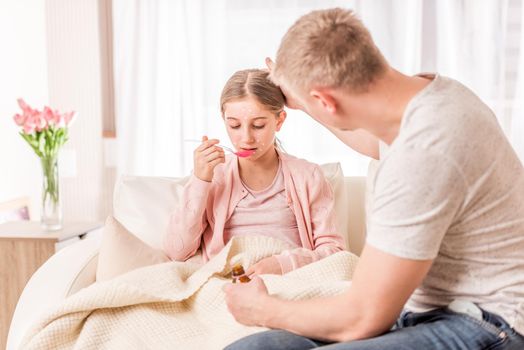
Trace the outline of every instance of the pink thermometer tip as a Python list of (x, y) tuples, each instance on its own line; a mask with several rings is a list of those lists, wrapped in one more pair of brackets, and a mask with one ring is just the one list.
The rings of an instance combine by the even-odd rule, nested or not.
[(235, 153), (233, 153), (239, 157), (248, 157), (252, 155), (252, 154), (256, 152), (253, 150), (246, 150), (242, 151), (236, 152)]

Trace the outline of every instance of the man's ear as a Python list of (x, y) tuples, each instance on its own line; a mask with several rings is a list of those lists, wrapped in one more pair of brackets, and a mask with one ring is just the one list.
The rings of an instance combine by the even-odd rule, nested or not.
[(273, 70), (274, 63), (272, 59), (270, 57), (266, 57), (265, 59), (265, 63), (267, 67), (270, 72)]
[(335, 114), (337, 111), (337, 102), (335, 98), (331, 92), (327, 89), (314, 89), (310, 91), (310, 96), (312, 96), (327, 112), (331, 114)]
[(287, 115), (286, 111), (282, 110), (278, 115), (277, 120), (276, 131), (280, 131), (281, 128), (287, 116)]

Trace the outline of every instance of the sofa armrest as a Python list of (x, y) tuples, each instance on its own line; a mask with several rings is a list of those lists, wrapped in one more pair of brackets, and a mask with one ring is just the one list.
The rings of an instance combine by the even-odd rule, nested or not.
[(88, 237), (57, 252), (36, 271), (26, 285), (18, 301), (10, 326), (7, 342), (7, 350), (13, 350), (18, 349), (25, 334), (36, 321), (48, 310), (59, 304), (63, 299), (95, 281), (96, 263), (100, 242), (100, 237)]

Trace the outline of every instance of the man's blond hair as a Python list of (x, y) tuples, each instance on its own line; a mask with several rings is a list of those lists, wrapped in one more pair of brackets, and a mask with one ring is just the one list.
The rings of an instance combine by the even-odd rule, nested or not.
[(375, 45), (369, 32), (358, 17), (350, 10), (338, 8), (314, 11), (299, 18), (287, 32), (283, 38), (277, 53), (275, 65), (271, 76), (276, 82), (285, 84), (303, 91), (314, 86), (335, 87), (345, 87), (351, 91), (360, 92), (366, 91), (372, 81), (386, 71), (388, 64), (379, 50)]

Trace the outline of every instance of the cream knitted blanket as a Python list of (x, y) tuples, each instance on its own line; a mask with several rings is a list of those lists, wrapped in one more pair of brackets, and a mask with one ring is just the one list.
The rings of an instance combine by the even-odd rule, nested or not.
[[(232, 239), (220, 253), (204, 265), (188, 263), (170, 262), (142, 268), (108, 281), (94, 284), (71, 296), (34, 326), (22, 343), (25, 349), (220, 349), (242, 337), (264, 330), (258, 327), (246, 327), (236, 322), (226, 308), (222, 286), (230, 281), (231, 262), (241, 258), (245, 266), (289, 248), (286, 243), (267, 237), (243, 237)], [(338, 294), (347, 289), (357, 260), (356, 256), (348, 252), (340, 252), (326, 258), (293, 271), (283, 276), (262, 275), (270, 293), (288, 299), (301, 299)]]

